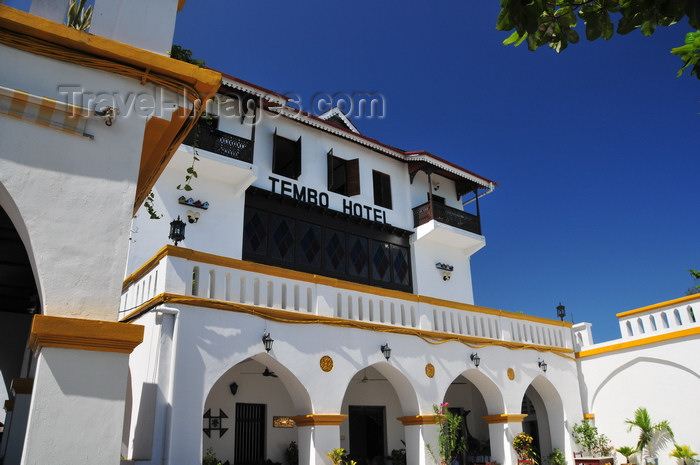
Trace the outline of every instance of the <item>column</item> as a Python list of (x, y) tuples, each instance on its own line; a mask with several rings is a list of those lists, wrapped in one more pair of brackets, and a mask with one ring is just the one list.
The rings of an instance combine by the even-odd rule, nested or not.
[(5, 430), (3, 436), (7, 435), (7, 440), (3, 439), (5, 446), (4, 463), (9, 464), (16, 464), (20, 462), (26, 431), (32, 393), (33, 380), (26, 378), (14, 378), (11, 384), (11, 393), (13, 397), (11, 404), (12, 411), (12, 415), (10, 424), (5, 426)]
[(311, 414), (292, 417), (296, 424), (298, 431), (299, 463), (305, 465), (328, 465), (330, 461), (326, 454), (340, 447), (340, 425), (347, 415), (335, 414)]
[[(434, 463), (440, 463), (438, 440), (439, 426), (436, 422), (436, 415), (418, 415), (414, 416), (398, 417), (397, 420), (401, 421), (404, 426), (404, 433), (406, 445), (406, 457), (407, 465), (430, 465)], [(428, 443), (435, 455), (435, 460), (431, 455), (427, 448)]]
[(55, 464), (62, 465), (82, 463), (119, 464), (126, 392), (129, 353), (143, 340), (143, 326), (114, 322), (35, 315), (30, 334), (30, 349), (38, 356), (21, 465)]
[(526, 415), (524, 414), (501, 414), (481, 417), (488, 423), (491, 454), (492, 460), (504, 465), (516, 465), (518, 458), (511, 444), (513, 437), (522, 432), (522, 422)]

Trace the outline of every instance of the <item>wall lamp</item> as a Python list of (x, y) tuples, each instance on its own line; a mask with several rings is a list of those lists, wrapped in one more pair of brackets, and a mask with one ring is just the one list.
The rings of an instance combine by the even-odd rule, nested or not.
[(197, 223), (200, 217), (200, 213), (198, 212), (193, 212), (192, 210), (188, 210), (187, 213), (188, 221), (190, 224), (195, 223)]
[(180, 219), (180, 215), (170, 223), (170, 228), (169, 239), (173, 240), (176, 247), (179, 242), (185, 240), (185, 228), (186, 224)]
[(269, 353), (272, 348), (274, 340), (271, 338), (269, 333), (264, 333), (262, 340), (263, 343), (266, 351)]
[(238, 384), (235, 382), (234, 382), (229, 385), (229, 386), (231, 394), (234, 396), (236, 395), (238, 388)]
[(562, 322), (563, 320), (566, 315), (565, 306), (561, 304), (561, 301), (558, 306), (556, 308), (557, 313), (557, 317), (559, 317)]
[(480, 364), (480, 358), (477, 353), (472, 353), (470, 356), (471, 361), (472, 361), (476, 368), (478, 368)]
[(440, 184), (441, 183), (438, 182), (434, 183), (433, 187), (435, 191), (438, 191), (440, 188)]
[(547, 363), (543, 360), (538, 360), (538, 365), (541, 370), (546, 373), (548, 368)]
[(391, 350), (388, 344), (388, 343), (385, 344), (381, 346), (381, 351), (387, 361), (390, 359), (391, 354)]

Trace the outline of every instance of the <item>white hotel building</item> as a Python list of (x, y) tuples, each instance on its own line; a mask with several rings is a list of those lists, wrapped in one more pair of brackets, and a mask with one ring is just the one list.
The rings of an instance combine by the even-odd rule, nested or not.
[[(700, 449), (695, 427), (700, 389), (698, 298), (687, 297), (619, 314), (622, 339), (593, 345), (590, 326), (474, 306), (469, 258), (486, 244), (479, 215), (496, 183), (427, 152), (406, 152), (364, 136), (337, 110), (318, 117), (290, 109), (284, 96), (227, 75), (187, 65), (145, 50), (162, 50), (155, 37), (135, 37), (119, 22), (88, 38), (59, 25), (0, 5), (0, 54), (17, 66), (0, 75), (0, 132), (0, 218), (5, 239), (0, 248), (0, 273), (10, 285), (0, 312), (1, 331), (8, 348), (0, 356), (4, 384), (5, 424), (0, 450), (5, 465), (107, 463), (166, 464), (197, 464), (209, 447), (228, 464), (287, 463), (285, 452), (294, 441), (301, 465), (329, 463), (326, 453), (343, 446), (357, 463), (383, 463), (394, 450), (405, 449), (408, 465), (433, 463), (425, 445), (437, 443), (433, 406), (445, 402), (464, 415), (469, 448), (460, 463), (516, 463), (511, 438), (521, 430), (532, 434), (543, 457), (558, 447), (573, 464), (572, 425), (588, 417), (618, 445), (635, 445), (636, 437), (623, 423), (639, 405), (648, 408), (654, 420), (669, 419), (679, 443)], [(110, 84), (126, 92), (163, 85), (162, 74), (199, 90), (203, 100), (217, 92), (201, 119), (191, 102), (162, 118), (117, 117), (112, 127), (87, 110), (79, 134), (67, 135), (14, 110), (23, 94), (57, 100), (55, 81), (27, 78), (36, 69), (54, 69), (58, 79), (87, 83), (110, 77)], [(69, 54), (42, 55), (4, 39), (6, 30), (118, 63), (130, 59), (131, 74), (115, 74), (110, 65), (96, 70)], [(161, 0), (171, 33), (180, 0)], [(198, 173), (190, 191), (179, 189), (190, 166)], [(152, 189), (157, 221), (141, 206)], [(183, 237), (168, 233), (179, 217), (185, 226)], [(56, 202), (62, 215), (45, 214), (46, 202)], [(657, 451), (660, 463), (673, 463), (665, 449)], [(49, 187), (29, 196), (26, 184)], [(185, 138), (186, 113), (196, 125)]]

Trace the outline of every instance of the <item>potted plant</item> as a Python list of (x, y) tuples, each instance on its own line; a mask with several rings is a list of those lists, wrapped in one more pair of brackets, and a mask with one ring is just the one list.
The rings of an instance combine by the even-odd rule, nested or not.
[(588, 420), (583, 420), (583, 423), (573, 425), (573, 440), (579, 447), (583, 455), (581, 458), (575, 458), (575, 463), (579, 465), (614, 464), (614, 455), (613, 457), (614, 448), (610, 439), (603, 434), (599, 433), (597, 427), (593, 426)]
[[(462, 432), (462, 417), (448, 410), (449, 403), (445, 402), (440, 404), (440, 406), (434, 406), (435, 420), (439, 427), (438, 438), (439, 456), (441, 465), (453, 464), (451, 463), (466, 450), (466, 442)], [(429, 443), (425, 446), (435, 461), (438, 462), (437, 458)]]
[(639, 437), (637, 445), (637, 450), (642, 454), (642, 458), (646, 457), (653, 459), (655, 457), (651, 447), (652, 441), (657, 442), (660, 446), (672, 440), (674, 436), (668, 421), (664, 420), (658, 423), (652, 422), (646, 408), (640, 407), (635, 410), (633, 419), (626, 419), (625, 421), (628, 425), (628, 432), (637, 427), (639, 433)]
[(332, 461), (334, 465), (356, 465), (356, 461), (347, 459), (347, 451), (343, 448), (337, 448), (332, 451), (326, 454)]
[(518, 464), (536, 464), (535, 455), (532, 446), (533, 438), (529, 435), (525, 433), (520, 433), (513, 438), (512, 444), (515, 451), (518, 456)]
[(669, 456), (674, 457), (680, 460), (683, 465), (690, 465), (696, 462), (695, 458), (698, 454), (691, 450), (690, 446), (686, 445), (682, 445), (674, 444), (674, 451), (669, 454)]
[(560, 449), (556, 448), (547, 456), (547, 461), (549, 465), (566, 465), (566, 459), (563, 453)]
[(296, 441), (291, 441), (286, 450), (285, 451), (285, 457), (288, 465), (298, 465), (298, 447)]
[(625, 457), (626, 463), (629, 464), (630, 462), (630, 457), (638, 451), (628, 446), (623, 446), (618, 448), (617, 447), (616, 451)]

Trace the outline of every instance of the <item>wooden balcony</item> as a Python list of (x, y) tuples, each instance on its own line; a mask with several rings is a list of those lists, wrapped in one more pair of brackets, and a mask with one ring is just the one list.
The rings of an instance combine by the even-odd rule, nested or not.
[(414, 220), (414, 228), (433, 220), (466, 231), (476, 234), (481, 235), (480, 217), (445, 205), (441, 203), (428, 201), (426, 203), (413, 208)]
[(200, 120), (194, 128), (190, 132), (184, 140), (184, 144), (241, 161), (252, 163), (253, 159), (253, 142), (249, 140), (210, 127), (206, 120)]

